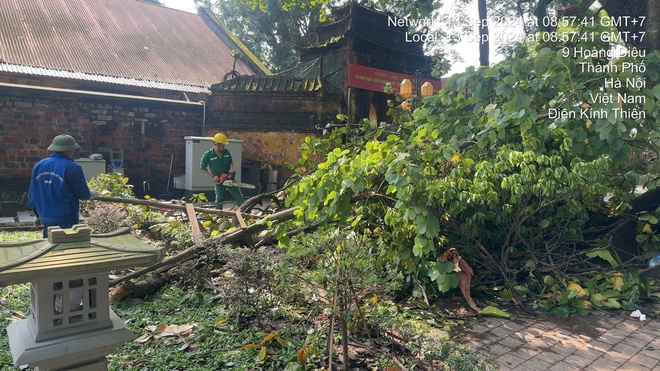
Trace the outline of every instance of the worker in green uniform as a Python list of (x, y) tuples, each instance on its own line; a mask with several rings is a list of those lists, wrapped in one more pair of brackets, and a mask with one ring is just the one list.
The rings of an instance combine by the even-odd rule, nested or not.
[(244, 201), (244, 197), (238, 187), (234, 186), (226, 186), (222, 183), (228, 178), (232, 179), (230, 174), (234, 174), (233, 160), (230, 152), (225, 147), (228, 143), (226, 135), (217, 132), (213, 138), (213, 147), (205, 152), (202, 156), (200, 162), (200, 169), (205, 173), (211, 177), (214, 184), (214, 188), (216, 196), (215, 201), (217, 209), (223, 209), (224, 197), (225, 191), (229, 191), (237, 205), (240, 206)]

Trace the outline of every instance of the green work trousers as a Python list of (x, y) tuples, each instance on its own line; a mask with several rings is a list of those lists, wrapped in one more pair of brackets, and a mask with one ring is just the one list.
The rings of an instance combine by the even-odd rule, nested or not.
[(225, 186), (221, 184), (215, 184), (214, 186), (216, 197), (215, 201), (216, 205), (216, 208), (221, 210), (223, 209), (224, 195), (225, 191), (229, 191), (237, 205), (238, 206), (244, 203), (244, 197), (241, 192), (239, 187), (233, 186)]

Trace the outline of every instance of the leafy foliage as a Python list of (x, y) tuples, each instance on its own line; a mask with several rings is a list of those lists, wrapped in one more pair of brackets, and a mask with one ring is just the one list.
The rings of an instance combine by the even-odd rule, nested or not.
[[(443, 248), (457, 247), (475, 269), (497, 274), (512, 294), (518, 280), (540, 287), (541, 274), (561, 275), (600, 263), (586, 260), (575, 251), (603, 248), (601, 241), (585, 238), (584, 232), (596, 218), (606, 219), (609, 215), (626, 213), (637, 186), (656, 188), (658, 180), (646, 174), (658, 174), (656, 156), (658, 145), (660, 52), (635, 57), (627, 56), (616, 61), (646, 68), (605, 70), (606, 60), (568, 55), (562, 47), (609, 48), (587, 40), (557, 40), (554, 50), (539, 43), (528, 59), (508, 59), (490, 68), (468, 69), (465, 73), (452, 76), (437, 95), (421, 100), (412, 98), (413, 112), (393, 107), (394, 124), (364, 122), (358, 127), (341, 128), (326, 139), (305, 141), (300, 167), (312, 170), (290, 187), (289, 206), (300, 206), (297, 216), (299, 222), (334, 223), (352, 226), (359, 233), (371, 235), (389, 248), (392, 260), (407, 274), (427, 285), (440, 274), (428, 267), (434, 267)], [(608, 93), (637, 96), (636, 103), (595, 99), (604, 93), (603, 78), (621, 78), (644, 81), (644, 85), (608, 86)], [(600, 25), (572, 25), (581, 32), (604, 32)], [(620, 117), (621, 108), (644, 113), (634, 117)], [(599, 116), (583, 115), (583, 110), (606, 112)], [(315, 167), (311, 159), (325, 153), (324, 159)], [(651, 228), (641, 223), (640, 230), (650, 235)], [(657, 251), (659, 246), (654, 244), (647, 249)], [(558, 112), (570, 112), (570, 115), (554, 115)], [(585, 69), (587, 64), (601, 69)], [(657, 221), (646, 215), (646, 222)], [(658, 241), (650, 236), (644, 240)]]
[(633, 310), (640, 309), (639, 298), (658, 298), (658, 294), (650, 293), (650, 282), (647, 278), (639, 276), (636, 270), (629, 268), (626, 272), (617, 271), (606, 274), (599, 274), (581, 281), (575, 280), (558, 285), (554, 278), (549, 276), (544, 277), (544, 282), (549, 292), (537, 303), (541, 309), (547, 310), (560, 317), (565, 317), (573, 313), (584, 313), (592, 308)]
[(117, 172), (113, 172), (109, 173), (102, 173), (92, 178), (88, 184), (89, 188), (98, 192), (101, 196), (110, 197), (133, 198), (135, 197), (133, 192), (132, 185), (128, 184), (129, 178), (123, 176)]
[[(134, 206), (126, 207), (116, 204), (111, 204), (101, 203), (93, 200), (81, 201), (81, 210), (86, 216), (85, 223), (88, 224), (94, 233), (105, 233), (113, 231), (123, 227), (133, 227), (139, 222), (140, 218), (139, 208)], [(134, 198), (132, 186), (127, 183), (129, 179), (116, 172), (110, 173), (102, 173), (94, 177), (89, 181), (88, 185), (91, 191), (96, 192), (101, 196), (110, 197)]]
[(193, 232), (188, 224), (179, 220), (173, 218), (168, 220), (164, 215), (159, 218), (161, 222), (153, 225), (149, 228), (149, 231), (158, 238), (167, 241), (168, 245), (172, 251), (178, 251), (183, 250), (194, 245)]

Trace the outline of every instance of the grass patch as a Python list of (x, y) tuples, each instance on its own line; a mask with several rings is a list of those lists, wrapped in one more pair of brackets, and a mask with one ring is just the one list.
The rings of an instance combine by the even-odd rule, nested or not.
[(8, 232), (4, 232), (0, 233), (0, 243), (5, 243), (20, 242), (36, 240), (42, 239), (43, 231), (24, 231)]

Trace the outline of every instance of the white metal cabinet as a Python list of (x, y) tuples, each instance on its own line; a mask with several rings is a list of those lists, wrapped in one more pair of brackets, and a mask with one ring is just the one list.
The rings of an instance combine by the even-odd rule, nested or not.
[(92, 178), (102, 173), (106, 173), (106, 164), (105, 160), (94, 160), (87, 158), (80, 158), (73, 160), (77, 163), (82, 167), (86, 181), (89, 182), (91, 178)]

